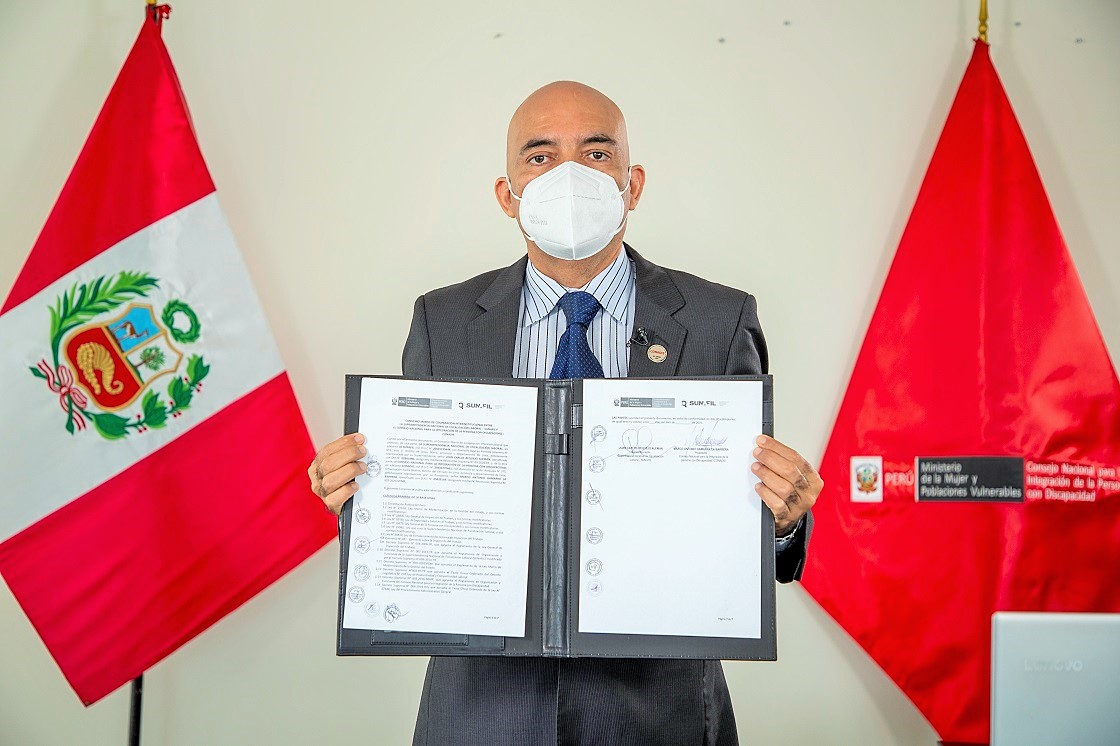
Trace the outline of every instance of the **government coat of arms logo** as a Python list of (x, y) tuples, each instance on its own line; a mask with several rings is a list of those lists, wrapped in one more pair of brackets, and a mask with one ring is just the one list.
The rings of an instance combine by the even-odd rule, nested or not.
[(66, 415), (65, 429), (72, 434), (86, 429), (89, 422), (103, 438), (115, 440), (162, 427), (189, 407), (194, 396), (200, 392), (209, 368), (200, 354), (184, 353), (183, 348), (199, 340), (201, 324), (193, 309), (182, 300), (171, 300), (158, 310), (151, 304), (140, 301), (159, 285), (158, 279), (144, 273), (125, 271), (75, 285), (58, 297), (50, 311), (51, 362), (44, 358), (30, 368), (32, 374), (44, 380)]

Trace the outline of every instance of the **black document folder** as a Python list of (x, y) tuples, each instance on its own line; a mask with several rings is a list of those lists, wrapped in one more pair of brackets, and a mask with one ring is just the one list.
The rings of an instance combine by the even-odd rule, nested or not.
[[(525, 636), (515, 637), (344, 628), (352, 522), (353, 500), (346, 502), (340, 520), (340, 558), (337, 655), (463, 655), (579, 657), (625, 657), (776, 660), (774, 522), (769, 509), (762, 503), (761, 538), (761, 630), (758, 638), (579, 632), (581, 505), (583, 430), (583, 380), (497, 379), (464, 378), (431, 380), (504, 386), (537, 387), (536, 439), (529, 549)], [(367, 376), (346, 376), (345, 433), (358, 432), (362, 381)], [(752, 380), (762, 382), (763, 433), (773, 435), (772, 377), (768, 376), (731, 376), (708, 380)], [(702, 566), (689, 571), (705, 572)]]

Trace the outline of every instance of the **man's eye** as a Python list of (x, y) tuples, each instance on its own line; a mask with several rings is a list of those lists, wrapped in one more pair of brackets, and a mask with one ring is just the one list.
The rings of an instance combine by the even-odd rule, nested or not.
[(547, 156), (543, 155), (533, 155), (529, 160), (530, 163), (536, 165), (542, 165), (546, 162)]
[(589, 154), (592, 160), (597, 161), (602, 161), (608, 159), (609, 155), (602, 151), (594, 151)]

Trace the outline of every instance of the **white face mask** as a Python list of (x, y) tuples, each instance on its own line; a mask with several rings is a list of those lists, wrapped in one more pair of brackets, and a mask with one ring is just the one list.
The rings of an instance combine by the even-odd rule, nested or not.
[(520, 202), (519, 221), (524, 235), (548, 255), (565, 260), (577, 260), (589, 257), (600, 251), (623, 229), (628, 208), (622, 196), (629, 188), (629, 177), (625, 188), (620, 191), (611, 175), (571, 161), (566, 161), (527, 183), (520, 197), (513, 192), (512, 183), (507, 179), (512, 196)]

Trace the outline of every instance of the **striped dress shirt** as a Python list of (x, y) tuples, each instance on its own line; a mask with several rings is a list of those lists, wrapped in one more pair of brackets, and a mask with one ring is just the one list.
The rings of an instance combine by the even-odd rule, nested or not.
[(600, 362), (607, 378), (626, 377), (629, 366), (629, 349), (627, 345), (630, 335), (635, 303), (635, 268), (626, 251), (622, 250), (613, 262), (583, 287), (569, 289), (538, 271), (530, 260), (527, 264), (521, 300), (513, 366), (513, 378), (547, 378), (552, 370), (559, 340), (567, 328), (567, 319), (556, 303), (568, 290), (582, 290), (594, 295), (602, 307), (592, 320), (588, 328), (587, 337), (590, 348)]

